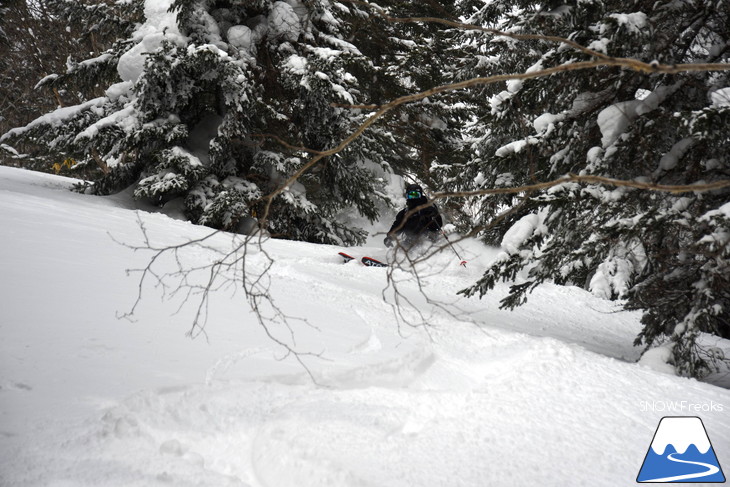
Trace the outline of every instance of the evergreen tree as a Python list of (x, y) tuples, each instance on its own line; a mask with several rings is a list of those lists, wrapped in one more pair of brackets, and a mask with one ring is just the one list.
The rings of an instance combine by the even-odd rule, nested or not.
[[(91, 43), (81, 41), (74, 36), (66, 18), (61, 16), (55, 6), (54, 0), (5, 0), (0, 7), (0, 101), (0, 134), (11, 128), (26, 124), (42, 114), (59, 106), (78, 103), (74, 86), (53, 87), (51, 74), (65, 67), (70, 55), (92, 50)], [(0, 163), (21, 166), (32, 169), (49, 171), (58, 154), (50, 154), (28, 141), (14, 148), (7, 145), (0, 146)]]
[[(500, 281), (518, 279), (502, 303), (510, 309), (525, 302), (527, 293), (546, 280), (585, 287), (604, 297), (624, 299), (626, 308), (643, 310), (643, 329), (636, 341), (648, 347), (663, 345), (671, 349), (671, 361), (680, 373), (700, 377), (710, 372), (719, 354), (701, 334), (730, 337), (730, 189), (677, 194), (591, 184), (565, 183), (550, 189), (505, 197), (478, 197), (470, 200), (460, 222), (464, 230), (476, 225), (487, 242), (502, 243), (505, 251), (477, 283), (462, 293), (484, 295)], [(727, 134), (730, 112), (728, 71), (648, 75), (630, 70), (608, 67), (590, 70), (568, 71), (536, 79), (483, 87), (480, 92), (488, 102), (469, 134), (477, 140), (471, 161), (439, 172), (454, 191), (526, 185), (555, 179), (570, 173), (671, 185), (709, 183), (730, 177), (730, 139)], [(730, 9), (725, 1), (698, 2), (584, 1), (562, 5), (499, 1), (468, 6), (472, 21), (513, 33), (554, 35), (569, 39), (606, 55), (667, 64), (730, 61)], [(478, 46), (481, 51), (467, 71), (468, 76), (523, 72), (588, 60), (586, 53), (546, 40), (519, 41), (505, 37), (486, 39), (483, 33), (467, 33), (464, 40)]]
[[(350, 106), (379, 104), (442, 81), (437, 62), (431, 67), (422, 60), (443, 58), (443, 28), (392, 24), (358, 3), (339, 3), (326, 0), (249, 1), (177, 0), (168, 3), (136, 0), (97, 5), (55, 0), (57, 7), (93, 32), (111, 24), (120, 39), (94, 58), (72, 63), (66, 73), (53, 79), (53, 84), (75, 83), (85, 95), (78, 104), (60, 109), (4, 136), (4, 140), (32, 140), (101, 168), (105, 173), (86, 190), (98, 194), (109, 194), (135, 184), (134, 195), (161, 204), (181, 198), (190, 220), (217, 228), (245, 230), (267, 207), (261, 198), (275, 190), (308, 161), (312, 151), (324, 151), (335, 147), (369, 116), (368, 110), (354, 110)], [(388, 202), (381, 188), (388, 171), (428, 178), (431, 163), (453, 158), (460, 142), (458, 125), (447, 126), (440, 116), (449, 106), (424, 102), (392, 117), (307, 173), (272, 202), (266, 222), (268, 231), (275, 236), (317, 242), (350, 244), (363, 241), (363, 232), (349, 226), (341, 213), (354, 210), (373, 221)], [(392, 1), (396, 9), (407, 8)]]

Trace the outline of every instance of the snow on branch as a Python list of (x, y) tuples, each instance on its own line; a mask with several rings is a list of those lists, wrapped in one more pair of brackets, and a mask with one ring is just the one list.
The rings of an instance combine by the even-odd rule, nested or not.
[(9, 131), (0, 137), (0, 142), (22, 135), (30, 130), (43, 125), (58, 126), (77, 116), (81, 113), (87, 110), (101, 107), (105, 101), (105, 97), (99, 97), (77, 105), (66, 107), (61, 107), (52, 112), (39, 117), (23, 127), (15, 128)]

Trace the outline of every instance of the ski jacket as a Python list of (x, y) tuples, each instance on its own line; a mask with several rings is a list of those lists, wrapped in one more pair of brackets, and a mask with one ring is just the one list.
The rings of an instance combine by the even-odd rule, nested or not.
[(424, 208), (410, 215), (406, 216), (412, 209), (427, 203), (426, 197), (415, 200), (408, 200), (406, 208), (402, 209), (397, 215), (395, 220), (388, 233), (388, 237), (398, 236), (399, 239), (410, 241), (417, 240), (424, 236), (434, 239), (437, 237), (443, 223), (442, 218), (435, 204)]

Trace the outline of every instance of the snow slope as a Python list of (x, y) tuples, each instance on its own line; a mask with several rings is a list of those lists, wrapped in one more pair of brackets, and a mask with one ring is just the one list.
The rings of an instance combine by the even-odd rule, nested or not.
[[(123, 197), (100, 198), (67, 192), (72, 180), (0, 166), (0, 303), (0, 485), (25, 486), (470, 486), (633, 485), (661, 416), (701, 416), (721, 465), (730, 466), (730, 391), (635, 364), (640, 352), (630, 345), (639, 329), (638, 315), (619, 311), (617, 305), (573, 287), (545, 286), (534, 293), (526, 305), (513, 312), (500, 311), (497, 304), (507, 285), (483, 300), (458, 298), (453, 293), (474, 281), (497, 252), (467, 241), (459, 245), (470, 265), (461, 268), (448, 249), (433, 258), (429, 271), (421, 267), (422, 296), (410, 270), (394, 270), (391, 275), (401, 294), (401, 313), (393, 312), (393, 286), (387, 287), (388, 270), (341, 263), (334, 247), (273, 240), (246, 256), (247, 269), (258, 272), (273, 258), (268, 284), (276, 305), (291, 318), (288, 325), (270, 324), (270, 334), (298, 351), (306, 368), (268, 337), (253, 315), (244, 294), (227, 287), (212, 294), (206, 331), (195, 339), (186, 338), (195, 310), (193, 300), (176, 314), (182, 296), (161, 300), (161, 289), (147, 284), (133, 320), (117, 319), (134, 305), (140, 277), (125, 270), (146, 267), (152, 254), (127, 247), (144, 243), (139, 221), (144, 223), (151, 246), (173, 245), (208, 235), (211, 231), (153, 212), (135, 211)], [(182, 249), (178, 258), (186, 267), (205, 266), (237, 241), (233, 235), (217, 234), (202, 247)], [(361, 248), (348, 252), (384, 257), (381, 248)], [(161, 257), (157, 270), (175, 271), (174, 260)], [(192, 283), (204, 282), (205, 273), (189, 277)], [(421, 318), (410, 305), (417, 304), (424, 314)]]

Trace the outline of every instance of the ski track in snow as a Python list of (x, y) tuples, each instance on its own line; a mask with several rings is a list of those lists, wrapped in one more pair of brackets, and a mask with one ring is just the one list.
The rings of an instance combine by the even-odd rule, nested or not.
[[(436, 307), (419, 293), (407, 270), (392, 271), (405, 297), (423, 307), (429, 327), (417, 326), (418, 315), (404, 306), (404, 322), (392, 310), (392, 289), (384, 289), (388, 270), (341, 262), (336, 248), (284, 241), (267, 241), (265, 251), (275, 259), (270, 272), (272, 297), (286, 315), (307, 319), (270, 328), (281, 339), (294, 337), (296, 350), (316, 354), (302, 357), (316, 381), (268, 338), (252, 318), (245, 298), (228, 290), (213, 295), (206, 338), (186, 339), (193, 310), (188, 307), (174, 316), (178, 301), (159, 301), (159, 289), (147, 288), (134, 322), (116, 320), (116, 312), (128, 310), (137, 293), (137, 277), (126, 277), (124, 269), (145, 266), (148, 256), (114, 243), (107, 232), (122, 242), (141, 243), (138, 214), (155, 244), (171, 244), (206, 235), (208, 230), (158, 214), (129, 211), (134, 205), (119, 198), (99, 198), (68, 193), (71, 180), (0, 167), (0, 225), (3, 229), (0, 334), (0, 486), (176, 485), (276, 487), (295, 486), (494, 486), (632, 485), (659, 420), (666, 412), (640, 410), (641, 401), (716, 402), (730, 409), (730, 391), (707, 384), (667, 375), (635, 363), (640, 351), (632, 346), (640, 317), (576, 288), (547, 285), (537, 290), (524, 306), (511, 313), (497, 309), (507, 284), (482, 300), (456, 298), (453, 293), (475, 281), (497, 251), (462, 242), (470, 264), (464, 269), (447, 250), (433, 258), (431, 270), (423, 269), (423, 287), (432, 301), (454, 305)], [(725, 411), (701, 413), (721, 464), (730, 464), (730, 418)], [(190, 249), (181, 256), (190, 264), (203, 264), (212, 257), (205, 249)], [(264, 268), (263, 254), (251, 252), (248, 269)], [(210, 245), (225, 250), (232, 241), (223, 233), (212, 240)], [(354, 255), (385, 256), (380, 248), (351, 249)]]

